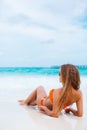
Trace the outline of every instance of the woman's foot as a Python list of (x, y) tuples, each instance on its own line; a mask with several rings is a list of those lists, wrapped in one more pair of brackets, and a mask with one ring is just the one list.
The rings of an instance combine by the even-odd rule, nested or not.
[(30, 103), (33, 107), (34, 106), (38, 104), (37, 103), (35, 99), (34, 101)]
[(28, 102), (27, 104), (25, 100), (19, 100), (17, 101), (21, 104), (19, 105), (28, 105)]

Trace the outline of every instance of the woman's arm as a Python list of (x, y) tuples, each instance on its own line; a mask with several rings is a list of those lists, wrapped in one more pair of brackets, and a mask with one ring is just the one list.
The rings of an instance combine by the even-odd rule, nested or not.
[(78, 101), (76, 103), (77, 110), (75, 110), (72, 108), (68, 108), (64, 111), (67, 113), (72, 112), (75, 116), (79, 116), (79, 117), (83, 116), (83, 99), (82, 92)]
[(83, 98), (82, 91), (79, 99), (76, 103), (77, 109), (77, 111), (73, 113), (75, 114), (73, 115), (79, 116), (83, 116)]
[(53, 116), (53, 111), (49, 109), (45, 106), (39, 106), (40, 111), (41, 111), (45, 114), (50, 115), (48, 116)]
[(45, 106), (39, 106), (40, 111), (44, 112), (42, 113), (49, 115), (47, 116), (51, 116), (57, 118), (59, 115), (55, 112), (54, 111), (49, 109)]

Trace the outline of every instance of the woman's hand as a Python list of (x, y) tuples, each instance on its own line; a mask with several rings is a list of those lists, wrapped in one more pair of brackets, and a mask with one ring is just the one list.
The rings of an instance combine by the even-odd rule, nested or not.
[(45, 106), (39, 106), (39, 110), (44, 113), (46, 114), (46, 111), (47, 107)]

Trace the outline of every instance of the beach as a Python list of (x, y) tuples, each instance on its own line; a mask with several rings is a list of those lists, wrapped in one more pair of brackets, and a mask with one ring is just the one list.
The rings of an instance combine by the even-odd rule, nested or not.
[[(87, 0), (25, 0), (0, 0), (0, 130), (87, 130), (87, 59), (86, 61), (87, 53)], [(39, 86), (43, 86), (45, 89), (49, 97), (48, 99), (44, 100), (46, 96), (42, 91), (37, 91), (43, 96), (42, 100), (36, 100), (41, 105), (47, 104), (45, 105), (53, 111), (49, 111), (46, 107), (30, 106), (32, 105), (23, 106), (23, 102), (17, 100), (26, 99), (32, 91)], [(82, 94), (78, 91), (79, 85), (79, 74), (81, 77), (81, 83), (80, 88), (83, 94), (83, 105), (82, 104)], [(73, 108), (78, 111), (74, 111), (73, 109), (67, 109), (65, 114), (64, 108), (65, 109), (69, 107)], [(61, 88), (59, 91), (54, 91), (54, 90), (64, 86), (64, 89)], [(82, 117), (78, 117), (73, 115), (77, 115), (79, 116), (83, 115)], [(71, 87), (75, 88), (76, 92)], [(76, 104), (72, 103), (76, 101)], [(63, 107), (63, 109), (60, 113), (60, 111)], [(43, 109), (43, 112), (39, 111)], [(57, 116), (59, 116), (58, 118), (54, 118)], [(84, 107), (82, 111), (82, 106)], [(50, 117), (54, 115), (55, 117)], [(55, 89), (51, 91), (51, 89)], [(47, 115), (43, 113), (47, 113)], [(77, 72), (76, 67), (78, 70)], [(31, 103), (34, 104), (35, 102)]]
[(40, 112), (37, 107), (27, 106), (20, 106), (17, 100), (20, 99), (25, 99), (31, 91), (35, 88), (40, 85), (43, 85), (48, 93), (51, 88), (57, 88), (61, 86), (60, 82), (59, 84), (58, 76), (37, 76), (19, 75), (5, 75), (1, 76), (0, 74), (0, 130), (41, 130), (58, 130), (56, 129), (65, 130), (86, 130), (87, 128), (87, 94), (86, 90), (87, 86), (87, 77), (85, 76), (81, 76), (81, 89), (83, 93), (84, 105), (84, 112), (83, 117), (78, 117), (74, 116), (71, 114), (65, 114), (63, 110), (61, 114), (58, 119), (56, 118), (50, 117)]

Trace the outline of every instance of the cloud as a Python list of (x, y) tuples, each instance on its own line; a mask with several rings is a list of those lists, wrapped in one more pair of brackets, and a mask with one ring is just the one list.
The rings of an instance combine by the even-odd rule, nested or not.
[[(86, 54), (87, 47), (86, 42), (87, 44), (87, 35), (86, 37), (87, 31), (87, 14), (86, 16), (87, 8), (87, 1), (85, 0), (67, 0), (63, 1), (51, 0), (31, 0), (33, 1), (27, 0), (22, 1), (20, 0), (12, 0), (14, 1), (8, 0), (3, 0), (1, 4), (0, 13), (0, 41), (3, 45), (3, 47), (1, 51), (6, 55), (7, 51), (8, 53), (9, 62), (10, 62), (12, 57), (10, 55), (14, 56), (14, 60), (16, 61), (16, 57), (17, 57), (21, 63), (25, 61), (27, 65), (28, 63), (27, 58), (33, 65), (36, 57), (36, 61), (41, 62), (39, 61), (43, 62), (40, 64), (52, 64), (51, 60), (55, 63), (60, 62), (60, 63), (64, 61), (72, 61), (74, 62), (79, 60), (78, 56), (85, 55)], [(18, 53), (15, 57), (15, 50)], [(31, 58), (32, 56), (32, 60), (30, 60)], [(1, 43), (0, 46), (1, 48)], [(4, 59), (5, 61), (5, 56)]]

